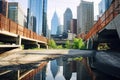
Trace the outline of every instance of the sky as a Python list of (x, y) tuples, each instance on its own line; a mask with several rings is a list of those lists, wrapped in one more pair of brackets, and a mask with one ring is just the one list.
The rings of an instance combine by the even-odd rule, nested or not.
[[(66, 9), (66, 8), (70, 8), (71, 9), (73, 14), (73, 18), (76, 18), (77, 16), (77, 6), (79, 6), (81, 0), (48, 0), (48, 4), (47, 9), (48, 10), (47, 13), (47, 18), (49, 29), (51, 26), (51, 22), (54, 12), (56, 11), (60, 20), (61, 25), (63, 25), (63, 16)], [(14, 1), (19, 2), (23, 9), (25, 13), (26, 14), (27, 14), (28, 0), (7, 0), (10, 1)], [(94, 2), (94, 14), (95, 14), (94, 16), (95, 18), (98, 13), (98, 3), (102, 0), (83, 0), (86, 1)]]

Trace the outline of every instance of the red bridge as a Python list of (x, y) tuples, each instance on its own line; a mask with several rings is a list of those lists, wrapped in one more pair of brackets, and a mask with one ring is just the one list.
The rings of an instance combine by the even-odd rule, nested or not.
[[(0, 15), (0, 41), (1, 43), (0, 48), (7, 47), (18, 47), (22, 45), (20, 44), (24, 44), (24, 47), (28, 48), (27, 47), (39, 46), (39, 48), (41, 43), (42, 45), (40, 46), (45, 46), (46, 48), (47, 44), (47, 38), (44, 37), (39, 35), (32, 31), (27, 29), (27, 28), (20, 25), (5, 17), (1, 14)], [(12, 45), (13, 44), (15, 45)]]
[[(94, 49), (96, 45), (98, 45), (100, 43), (107, 43), (111, 45), (111, 46), (115, 46), (114, 45), (110, 43), (117, 42), (118, 43), (115, 43), (115, 44), (116, 48), (117, 46), (116, 44), (120, 43), (120, 30), (119, 26), (120, 28), (119, 22), (120, 24), (120, 16), (119, 18), (120, 14), (120, 0), (113, 0), (110, 7), (109, 8), (109, 9), (104, 12), (104, 13), (93, 26), (91, 29), (84, 37), (85, 40), (89, 40), (92, 39), (92, 43), (94, 44), (92, 44), (94, 47)], [(116, 34), (118, 38), (116, 40)], [(95, 44), (95, 46), (93, 45)], [(111, 39), (111, 42), (110, 41)]]

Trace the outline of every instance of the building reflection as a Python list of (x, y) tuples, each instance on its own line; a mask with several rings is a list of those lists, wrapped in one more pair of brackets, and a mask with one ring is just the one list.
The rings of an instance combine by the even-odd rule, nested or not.
[[(30, 80), (50, 80), (50, 79), (54, 80), (52, 79), (57, 80), (92, 80), (89, 74), (87, 69), (86, 68), (86, 67), (83, 62), (78, 60), (74, 60), (74, 58), (69, 58), (65, 57), (63, 58), (59, 58), (55, 60), (53, 60), (49, 62), (51, 64), (46, 67), (40, 72), (36, 74), (33, 78), (33, 79)], [(46, 74), (46, 68), (50, 68), (51, 72), (52, 73), (47, 74), (49, 73)]]
[(76, 69), (77, 73), (76, 71), (77, 75), (77, 80), (92, 80), (87, 70), (85, 65), (81, 62), (80, 61), (76, 61), (76, 65), (77, 69), (76, 67), (77, 71)]
[(69, 59), (67, 59), (63, 61), (63, 76), (64, 76), (66, 80), (70, 80), (70, 79), (72, 75), (72, 70), (71, 65), (72, 67), (71, 63), (72, 62), (67, 60)]
[(38, 72), (33, 78), (33, 79), (30, 80), (46, 80), (46, 67), (47, 69), (46, 65), (42, 70), (43, 71)]
[(74, 58), (64, 58), (63, 61), (63, 76), (64, 76), (66, 80), (68, 80), (72, 79), (72, 77), (71, 79), (72, 73), (76, 73), (77, 74), (76, 77), (77, 77), (76, 80), (92, 80), (87, 70), (85, 64), (84, 66), (84, 62), (83, 64), (82, 62), (78, 60), (74, 60)]
[(63, 61), (61, 56), (60, 58), (56, 59), (58, 67), (59, 66), (63, 66)]
[(51, 66), (50, 64), (51, 68), (50, 66), (52, 74), (55, 80), (56, 75), (58, 74), (59, 68), (59, 67), (56, 60), (52, 60), (54, 61), (51, 61)]

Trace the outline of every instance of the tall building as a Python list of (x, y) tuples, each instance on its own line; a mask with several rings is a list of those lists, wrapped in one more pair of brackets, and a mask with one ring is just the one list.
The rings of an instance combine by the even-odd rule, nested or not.
[(81, 16), (80, 13), (81, 9), (80, 11), (80, 6), (78, 6), (77, 9), (77, 34), (80, 34), (81, 32), (80, 21), (81, 17), (80, 19)]
[(67, 8), (64, 14), (64, 32), (66, 32), (70, 31), (70, 22), (72, 18), (73, 17), (72, 12), (70, 8)]
[(42, 21), (43, 19), (42, 26), (42, 32), (44, 36), (47, 36), (48, 27), (47, 26), (47, 0), (43, 0), (43, 16)]
[(48, 30), (46, 30), (47, 28), (47, 16), (46, 18), (47, 12), (47, 0), (28, 0), (28, 24), (27, 22), (28, 26), (28, 30), (29, 29), (35, 32), (40, 35), (46, 35), (46, 32), (43, 32)]
[(80, 5), (77, 7), (77, 34), (82, 33), (87, 33), (93, 25), (94, 17), (93, 3), (94, 2), (81, 1)]
[(57, 28), (57, 35), (62, 35), (63, 33), (63, 25), (59, 25)]
[(26, 26), (25, 23), (26, 19), (24, 18), (26, 18), (24, 13), (18, 2), (9, 2), (8, 5), (8, 18), (9, 18), (17, 23), (22, 26)]
[(71, 26), (70, 24), (71, 28), (70, 26), (70, 32), (74, 34), (77, 34), (77, 19), (72, 19), (71, 22)]
[(51, 21), (51, 34), (53, 35), (57, 35), (57, 29), (60, 24), (58, 16), (56, 12), (57, 11), (55, 11)]
[(5, 0), (0, 0), (0, 13), (5, 16), (7, 17), (8, 15), (8, 2)]
[(110, 7), (111, 3), (113, 0), (101, 0), (101, 2), (99, 4), (99, 14), (100, 16)]

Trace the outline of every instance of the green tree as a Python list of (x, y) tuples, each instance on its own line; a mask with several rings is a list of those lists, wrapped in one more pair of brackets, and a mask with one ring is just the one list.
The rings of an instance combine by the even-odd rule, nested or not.
[(79, 39), (75, 38), (74, 37), (73, 43), (73, 47), (74, 49), (78, 49), (78, 45)]
[(65, 44), (65, 48), (70, 49), (71, 47), (70, 41), (68, 39)]
[(81, 39), (75, 38), (74, 37), (73, 44), (73, 48), (76, 49), (85, 49), (86, 48), (85, 45), (84, 41), (80, 38)]
[(48, 43), (49, 48), (51, 48), (55, 49), (57, 46), (54, 40), (52, 39), (50, 39)]

